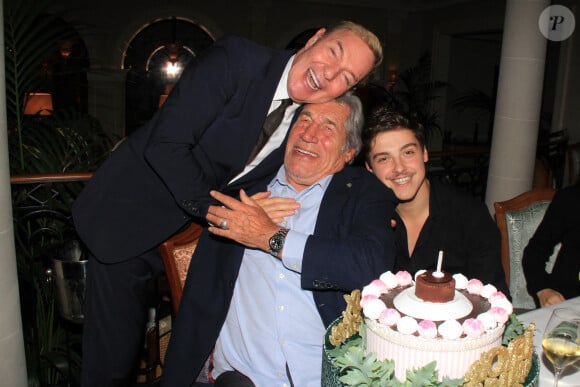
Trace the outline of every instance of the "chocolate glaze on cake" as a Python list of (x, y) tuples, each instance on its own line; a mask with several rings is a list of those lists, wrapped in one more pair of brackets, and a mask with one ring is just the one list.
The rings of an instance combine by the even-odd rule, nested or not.
[(444, 303), (453, 300), (455, 293), (455, 280), (450, 273), (445, 272), (442, 277), (437, 277), (433, 275), (433, 271), (426, 271), (416, 277), (415, 295), (419, 298), (425, 301), (437, 303)]
[[(488, 300), (478, 295), (471, 294), (466, 290), (456, 290), (465, 296), (472, 304), (473, 308), (470, 313), (456, 320), (461, 323), (470, 318), (476, 318), (480, 314), (489, 310), (491, 306)], [(387, 293), (381, 294), (380, 298), (385, 304), (389, 308), (394, 308), (394, 298), (410, 286), (402, 286), (391, 290)], [(402, 312), (401, 314), (403, 317), (404, 315)]]

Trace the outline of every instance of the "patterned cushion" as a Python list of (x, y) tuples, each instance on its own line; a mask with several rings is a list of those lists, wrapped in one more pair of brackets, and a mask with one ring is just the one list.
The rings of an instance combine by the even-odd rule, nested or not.
[(522, 259), (523, 251), (527, 245), (529, 240), (533, 235), (542, 219), (550, 201), (539, 201), (523, 209), (511, 211), (506, 211), (506, 218), (510, 264), (510, 279), (509, 288), (512, 298), (513, 308), (530, 309), (536, 308), (533, 298), (527, 293), (526, 282), (522, 266)]
[(174, 249), (173, 253), (175, 261), (177, 267), (182, 288), (185, 282), (189, 265), (194, 251), (197, 245), (198, 241), (196, 239), (194, 242), (184, 245), (178, 247)]

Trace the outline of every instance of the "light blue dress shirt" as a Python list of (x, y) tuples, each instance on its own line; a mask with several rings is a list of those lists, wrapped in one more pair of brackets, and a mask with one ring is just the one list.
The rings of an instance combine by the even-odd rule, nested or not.
[(268, 186), (273, 196), (295, 198), (301, 205), (295, 215), (287, 218), (282, 226), (291, 229), (286, 238), (281, 261), (264, 251), (247, 248), (244, 253), (228, 314), (217, 341), (214, 354), (214, 377), (227, 370), (236, 370), (250, 377), (257, 387), (290, 386), (285, 367), (287, 363), (295, 387), (320, 386), (321, 374), (322, 347), (325, 328), (314, 302), (312, 292), (301, 288), (302, 257), (308, 236), (313, 234), (322, 197), (332, 178), (328, 176), (301, 192), (297, 192), (286, 180), (284, 166)]

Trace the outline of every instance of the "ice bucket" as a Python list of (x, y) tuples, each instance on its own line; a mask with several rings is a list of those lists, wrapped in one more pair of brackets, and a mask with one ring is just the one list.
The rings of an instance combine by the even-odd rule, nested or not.
[(54, 280), (57, 306), (61, 317), (69, 321), (77, 323), (82, 323), (84, 319), (85, 295), (87, 268), (88, 261), (84, 259), (84, 256), (77, 241), (70, 241), (61, 251), (58, 258), (53, 258), (53, 269), (52, 276)]

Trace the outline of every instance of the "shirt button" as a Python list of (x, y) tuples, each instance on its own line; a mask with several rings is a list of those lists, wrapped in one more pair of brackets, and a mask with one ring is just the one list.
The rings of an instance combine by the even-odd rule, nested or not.
[(280, 343), (283, 347), (286, 343), (286, 340), (284, 339), (280, 339)]
[(282, 312), (283, 310), (284, 312), (284, 305), (279, 305), (278, 308), (278, 310)]
[(281, 372), (278, 372), (277, 375), (280, 379), (281, 378), (285, 375)]
[(284, 273), (280, 273), (279, 275), (279, 279), (284, 279), (285, 277)]
[(288, 384), (284, 383), (282, 386), (284, 387), (288, 387)]

